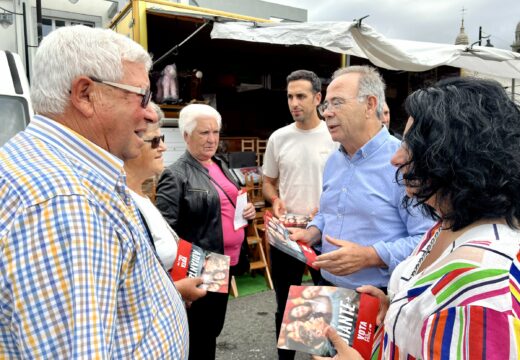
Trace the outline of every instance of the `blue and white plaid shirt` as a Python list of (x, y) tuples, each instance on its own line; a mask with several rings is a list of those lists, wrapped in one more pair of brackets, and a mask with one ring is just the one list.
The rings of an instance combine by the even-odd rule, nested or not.
[(27, 129), (10, 140), (0, 151), (0, 358), (63, 358), (188, 359), (188, 329), (185, 309), (180, 296), (153, 253), (127, 188), (122, 161), (71, 130), (51, 120), (37, 115)]

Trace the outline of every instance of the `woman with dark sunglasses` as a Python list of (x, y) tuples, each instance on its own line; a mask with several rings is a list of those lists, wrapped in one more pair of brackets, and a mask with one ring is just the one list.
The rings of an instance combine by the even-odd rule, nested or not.
[[(124, 166), (127, 176), (127, 182), (132, 196), (138, 208), (148, 232), (150, 238), (162, 265), (167, 272), (171, 269), (176, 258), (178, 237), (164, 219), (159, 211), (143, 191), (143, 183), (149, 178), (160, 175), (164, 169), (163, 154), (166, 150), (164, 139), (160, 129), (161, 121), (154, 121), (148, 125), (147, 130), (143, 136), (145, 144), (141, 149), (141, 154), (136, 158), (126, 161)], [(175, 286), (184, 300), (188, 304), (205, 295), (207, 291), (196, 287), (202, 283), (202, 278), (186, 278), (175, 282)], [(155, 103), (151, 103), (147, 106), (152, 109), (148, 112), (153, 116), (157, 116), (159, 120), (164, 117), (162, 110)]]

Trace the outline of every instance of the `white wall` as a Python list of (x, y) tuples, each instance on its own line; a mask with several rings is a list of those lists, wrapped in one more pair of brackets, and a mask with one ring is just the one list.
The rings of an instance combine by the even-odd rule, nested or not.
[[(19, 52), (18, 50), (19, 46), (23, 46), (23, 17), (20, 15), (12, 15), (13, 24), (7, 27), (0, 26), (0, 50), (8, 50), (14, 52)], [(18, 1), (8, 0), (0, 0), (0, 7), (1, 7), (10, 11), (22, 13), (22, 8), (15, 6)], [(0, 9), (0, 12), (5, 12)], [(20, 39), (16, 38), (19, 37)]]
[(168, 150), (163, 154), (165, 167), (174, 163), (186, 150), (186, 146), (184, 141), (181, 135), (178, 127), (164, 127), (160, 130), (165, 136), (165, 144)]
[[(104, 0), (77, 0), (76, 5), (67, 0), (41, 0), (42, 13), (42, 17), (49, 17), (73, 21), (85, 21), (94, 23), (96, 27), (103, 27), (107, 25), (110, 20), (108, 17), (108, 11), (113, 2)], [(20, 15), (13, 15), (14, 24), (6, 28), (0, 26), (0, 49), (19, 53), (25, 65), (25, 43), (23, 35), (23, 17)], [(28, 44), (32, 46), (37, 46), (37, 40), (36, 0), (0, 0), (0, 7), (22, 14), (23, 3), (25, 3), (26, 9)], [(29, 48), (30, 61), (36, 49), (35, 47)]]

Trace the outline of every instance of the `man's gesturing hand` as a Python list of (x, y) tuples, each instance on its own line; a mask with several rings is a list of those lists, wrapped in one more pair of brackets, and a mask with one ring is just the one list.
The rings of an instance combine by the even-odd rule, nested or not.
[(345, 240), (338, 240), (327, 235), (325, 238), (329, 243), (339, 247), (335, 250), (318, 256), (313, 264), (313, 266), (323, 269), (335, 275), (342, 276), (351, 274), (367, 267), (384, 266), (384, 264), (373, 247), (359, 245), (351, 241)]

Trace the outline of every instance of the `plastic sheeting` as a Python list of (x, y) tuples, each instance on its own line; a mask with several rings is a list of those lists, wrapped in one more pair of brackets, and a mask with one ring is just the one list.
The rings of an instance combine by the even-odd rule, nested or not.
[(322, 48), (335, 52), (365, 58), (378, 67), (393, 70), (416, 71), (423, 71), (444, 65), (462, 68), (472, 71), (493, 76), (512, 79), (520, 79), (520, 53), (489, 47), (442, 44), (392, 39), (388, 39), (368, 25), (364, 24), (359, 25), (355, 22), (321, 22), (260, 24), (237, 22), (215, 23), (211, 34), (211, 38), (222, 39), (228, 39), (284, 45), (308, 45)]

